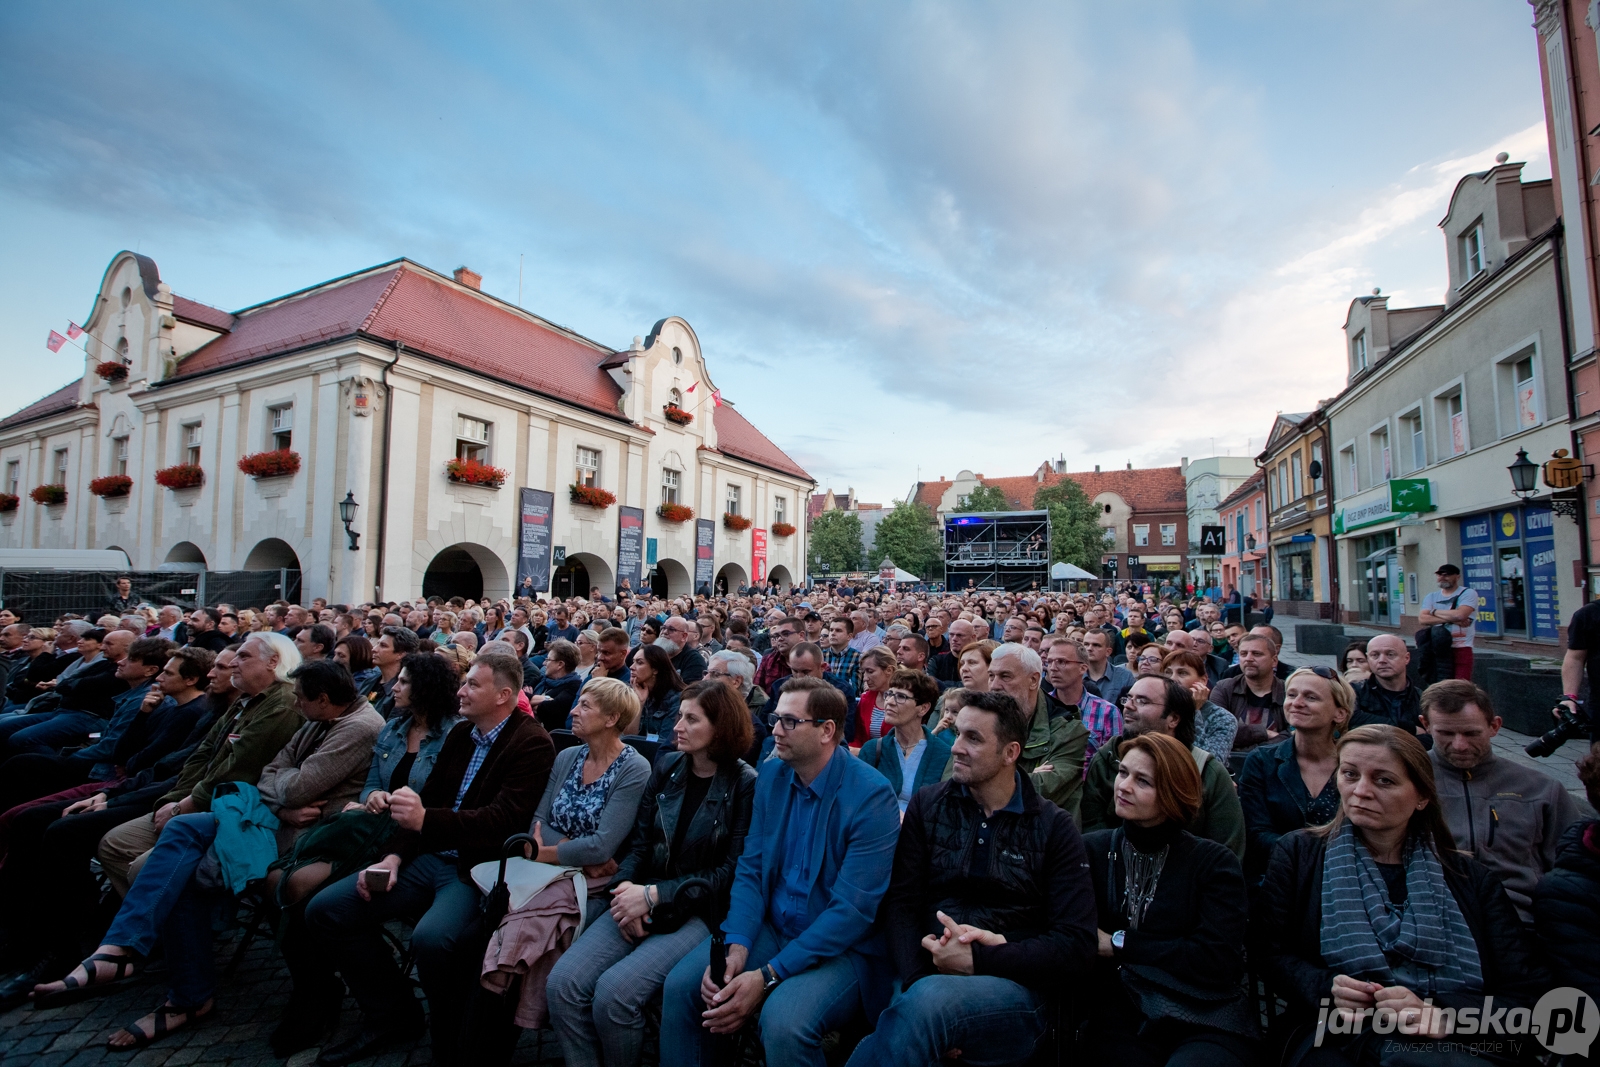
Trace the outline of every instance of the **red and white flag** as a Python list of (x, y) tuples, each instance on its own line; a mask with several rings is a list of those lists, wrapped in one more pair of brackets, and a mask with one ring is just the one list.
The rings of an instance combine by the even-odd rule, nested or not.
[(51, 352), (58, 352), (66, 342), (67, 338), (52, 329), (47, 337), (47, 346)]
[(689, 387), (686, 391), (688, 393), (693, 393), (698, 383), (696, 382)]
[(714, 407), (720, 407), (722, 402), (721, 399), (720, 389), (713, 389), (712, 398), (714, 402)]
[(69, 322), (69, 327), (67, 333), (68, 338), (75, 340), (84, 333), (84, 329), (74, 322)]

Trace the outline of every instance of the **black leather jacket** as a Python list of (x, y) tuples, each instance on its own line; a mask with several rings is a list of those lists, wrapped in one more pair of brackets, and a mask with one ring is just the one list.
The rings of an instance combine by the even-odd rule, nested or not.
[[(724, 914), (738, 859), (742, 853), (753, 810), (757, 773), (741, 760), (719, 768), (704, 800), (694, 815), (677, 855), (672, 854), (671, 847), (681, 812), (691, 760), (675, 750), (660, 756), (639, 807), (631, 848), (621, 860), (612, 885), (628, 882), (655, 885), (660, 896), (648, 928), (653, 932), (672, 932), (693, 916), (711, 923), (712, 917)], [(675, 899), (680, 882), (692, 876), (706, 877), (712, 884), (716, 907), (702, 894), (681, 903)]]

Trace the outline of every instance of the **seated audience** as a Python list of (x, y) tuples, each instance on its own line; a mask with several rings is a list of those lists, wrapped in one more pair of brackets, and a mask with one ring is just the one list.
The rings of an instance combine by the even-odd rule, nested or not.
[(1495, 755), (1492, 740), (1502, 725), (1487, 692), (1466, 679), (1451, 679), (1431, 684), (1421, 697), (1422, 722), (1434, 742), (1430, 751), (1441, 813), (1458, 848), (1469, 853), (1500, 878), (1514, 906), (1525, 920), (1530, 919), (1532, 894), (1541, 877), (1554, 867), (1562, 836), (1580, 818), (1576, 803), (1561, 783), (1545, 772)]
[(1029, 734), (1018, 763), (1022, 771), (1032, 776), (1032, 784), (1039, 794), (1061, 807), (1077, 819), (1082, 796), (1085, 760), (1089, 733), (1083, 722), (1070, 712), (1052, 715), (1049, 698), (1040, 687), (1043, 666), (1038, 653), (1020, 644), (1000, 644), (992, 653), (989, 671), (990, 690), (1007, 693), (1029, 719)]
[(1111, 1064), (1198, 1064), (1245, 1067), (1255, 1061), (1255, 998), (1244, 986), (1248, 903), (1240, 861), (1226, 846), (1188, 833), (1202, 801), (1202, 783), (1190, 749), (1173, 737), (1152, 730), (1124, 742), (1114, 790), (1114, 811), (1122, 826), (1084, 836), (1098, 919), (1096, 975), (1086, 985), (1088, 1062)]
[(1084, 784), (1081, 824), (1085, 832), (1117, 828), (1122, 824), (1114, 809), (1114, 794), (1122, 744), (1147, 732), (1171, 735), (1191, 750), (1201, 776), (1202, 794), (1194, 820), (1187, 828), (1196, 835), (1225, 845), (1242, 859), (1246, 837), (1244, 821), (1236, 791), (1224, 765), (1194, 744), (1195, 712), (1193, 693), (1173, 679), (1158, 675), (1139, 677), (1127, 696), (1123, 709), (1124, 734), (1099, 750), (1088, 769)]
[(31, 699), (47, 690), (46, 683), (55, 679), (68, 664), (69, 660), (56, 655), (54, 649), (58, 634), (53, 628), (29, 628), (20, 647), (24, 659), (22, 664), (13, 667), (6, 685), (4, 712), (11, 714), (19, 713)]
[[(1585, 819), (1569, 826), (1560, 843), (1554, 868), (1546, 874), (1534, 890), (1531, 908), (1536, 935), (1554, 972), (1554, 983), (1582, 989), (1595, 1003), (1600, 1003), (1600, 820)], [(1600, 747), (1594, 747), (1576, 763), (1591, 808), (1600, 809)]]
[(726, 974), (711, 975), (708, 941), (690, 952), (668, 973), (663, 996), (660, 1055), (662, 1064), (700, 1064), (714, 1035), (733, 1034), (757, 1016), (769, 1067), (822, 1064), (822, 1037), (863, 1014), (871, 1026), (891, 994), (886, 949), (876, 920), (890, 877), (900, 817), (886, 779), (850, 755), (841, 742), (849, 705), (836, 687), (820, 678), (798, 676), (787, 681), (771, 724), (776, 760), (759, 776), (750, 831), (738, 863), (728, 916)]
[(891, 958), (901, 988), (848, 1062), (856, 1067), (971, 1062), (1018, 1063), (1027, 1061), (1046, 1030), (1051, 994), (1086, 977), (1094, 946), (1093, 892), (1083, 843), (1070, 817), (1040, 796), (1017, 766), (1030, 725), (1015, 701), (1002, 693), (983, 693), (958, 712), (952, 780), (917, 791), (906, 811), (895, 852), (891, 885), (882, 909)]
[(1274, 846), (1283, 835), (1304, 827), (1325, 825), (1333, 819), (1339, 807), (1336, 742), (1349, 727), (1355, 699), (1349, 684), (1328, 668), (1298, 668), (1285, 683), (1285, 719), (1292, 732), (1289, 738), (1254, 749), (1245, 760), (1239, 779), (1239, 795), (1247, 830), (1246, 873), (1251, 887), (1259, 884)]
[(1267, 635), (1251, 632), (1240, 639), (1237, 649), (1239, 673), (1225, 676), (1211, 693), (1211, 699), (1234, 715), (1239, 724), (1233, 744), (1234, 751), (1246, 751), (1262, 744), (1277, 740), (1287, 731), (1283, 721), (1284, 682), (1278, 675), (1277, 645)]
[(1196, 745), (1227, 766), (1240, 721), (1229, 711), (1209, 699), (1210, 689), (1202, 657), (1193, 651), (1177, 650), (1166, 654), (1162, 661), (1162, 674), (1179, 682), (1191, 692), (1196, 706)]
[[(1340, 738), (1337, 751), (1340, 810), (1331, 824), (1288, 833), (1274, 848), (1254, 913), (1260, 966), (1291, 1010), (1285, 1026), (1294, 1032), (1290, 1061), (1320, 1064), (1378, 1064), (1393, 1031), (1404, 1028), (1409, 1054), (1418, 1063), (1449, 1055), (1450, 1029), (1458, 1009), (1484, 1010), (1486, 996), (1494, 996), (1494, 1009), (1530, 1008), (1551, 986), (1550, 975), (1498, 878), (1470, 856), (1458, 852), (1437, 802), (1432, 761), (1414, 734), (1382, 725), (1356, 728)], [(1508, 1063), (1518, 1060), (1508, 1044), (1498, 1053), (1484, 1047), (1471, 1062)], [(1387, 1027), (1372, 1019), (1377, 1010), (1391, 1014)]]
[(1413, 733), (1420, 733), (1421, 690), (1409, 681), (1410, 651), (1404, 641), (1396, 635), (1385, 634), (1369, 639), (1366, 648), (1366, 660), (1369, 677), (1358, 683), (1353, 683), (1356, 699), (1356, 711), (1352, 719), (1352, 728), (1367, 725), (1392, 725)]
[(1121, 713), (1117, 706), (1099, 696), (1087, 687), (1086, 680), (1090, 663), (1084, 643), (1061, 634), (1047, 639), (1043, 660), (1049, 686), (1052, 717), (1065, 714), (1078, 716), (1090, 733), (1085, 752), (1085, 760), (1091, 759), (1100, 746), (1121, 733), (1122, 728)]
[(48, 753), (86, 742), (90, 733), (102, 732), (115, 712), (114, 700), (130, 687), (116, 672), (137, 636), (122, 630), (89, 629), (78, 640), (80, 657), (50, 683), (48, 691), (34, 698), (20, 714), (0, 717), (0, 762), (24, 753)]
[(631, 686), (641, 705), (641, 713), (637, 726), (638, 731), (649, 739), (662, 741), (664, 746), (670, 748), (681, 696), (686, 682), (676, 673), (672, 658), (665, 650), (654, 644), (640, 647), (633, 655), (631, 671)]
[[(550, 972), (547, 987), (550, 1014), (568, 1067), (631, 1067), (639, 1062), (644, 1038), (644, 1007), (659, 994), (671, 968), (710, 934), (706, 922), (723, 911), (750, 822), (757, 774), (740, 758), (751, 746), (752, 732), (745, 703), (729, 686), (709, 676), (684, 691), (675, 728), (675, 750), (662, 755), (642, 796), (630, 849), (622, 857), (611, 889), (609, 909), (594, 920)], [(708, 880), (709, 890), (679, 892), (690, 877)], [(719, 652), (712, 657), (713, 674), (719, 663)]]
[(856, 711), (849, 725), (847, 741), (858, 747), (870, 739), (882, 737), (892, 728), (886, 724), (883, 696), (898, 665), (896, 658), (889, 650), (880, 646), (875, 646), (860, 654), (859, 673), (862, 680), (862, 689), (856, 705)]
[(576, 646), (570, 641), (556, 638), (548, 645), (543, 665), (543, 675), (535, 686), (529, 700), (535, 715), (546, 730), (566, 729), (572, 708), (583, 682), (575, 673), (578, 667), (578, 654)]
[[(924, 672), (899, 669), (892, 673), (881, 695), (884, 718), (890, 733), (870, 739), (860, 748), (859, 759), (883, 774), (896, 794), (901, 813), (905, 812), (913, 795), (922, 787), (938, 784), (951, 754), (951, 735), (935, 736), (925, 723), (940, 692), (937, 680)], [(863, 657), (865, 672), (871, 672), (872, 654), (881, 651), (880, 645)]]

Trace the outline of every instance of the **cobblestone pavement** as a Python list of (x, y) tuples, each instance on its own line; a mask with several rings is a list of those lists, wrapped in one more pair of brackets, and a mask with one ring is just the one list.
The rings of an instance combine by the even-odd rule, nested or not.
[[(284, 1062), (271, 1054), (265, 1039), (280, 1019), (289, 997), (290, 977), (274, 945), (263, 938), (250, 946), (235, 978), (223, 980), (212, 1016), (140, 1051), (106, 1050), (105, 1041), (116, 1028), (153, 1009), (162, 999), (164, 989), (158, 967), (116, 993), (63, 1008), (36, 1012), (25, 1006), (0, 1017), (0, 1067), (190, 1067), (264, 1067)], [(1495, 742), (1500, 754), (1554, 774), (1582, 801), (1583, 793), (1572, 764), (1585, 750), (1581, 742), (1571, 742), (1549, 760), (1534, 760), (1520, 750), (1529, 738), (1504, 730)], [(513, 1061), (517, 1066), (561, 1062), (551, 1035), (523, 1034)], [(375, 1067), (405, 1067), (431, 1063), (431, 1053), (425, 1038), (393, 1049), (367, 1062)], [(1334, 657), (1305, 655), (1286, 650), (1284, 660), (1294, 665), (1332, 665)], [(238, 940), (231, 933), (218, 939), (218, 974), (232, 956)], [(290, 1067), (311, 1067), (317, 1050), (307, 1050), (289, 1060)], [(358, 1020), (353, 1002), (346, 1001), (343, 1025), (352, 1028)], [(1296, 620), (1280, 618), (1274, 622), (1288, 632), (1296, 625)], [(1286, 646), (1294, 647), (1293, 635), (1286, 633)]]

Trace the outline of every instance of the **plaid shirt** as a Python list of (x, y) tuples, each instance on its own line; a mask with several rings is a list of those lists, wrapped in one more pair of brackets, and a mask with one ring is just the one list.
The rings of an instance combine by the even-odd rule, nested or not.
[(458, 810), (476, 775), (485, 761), (490, 749), (510, 720), (510, 715), (485, 735), (475, 725), (470, 735), (475, 747), (471, 755), (456, 796), (453, 808)]
[(861, 653), (847, 646), (842, 652), (835, 651), (829, 647), (823, 647), (824, 668), (826, 672), (848, 679), (858, 693), (862, 690), (861, 667)]
[[(1117, 706), (1095, 695), (1086, 688), (1076, 706), (1079, 717), (1089, 732), (1084, 759), (1084, 771), (1086, 776), (1089, 763), (1100, 747), (1121, 734), (1123, 722), (1120, 710)], [(1057, 705), (1071, 707), (1052, 693), (1051, 698)]]

